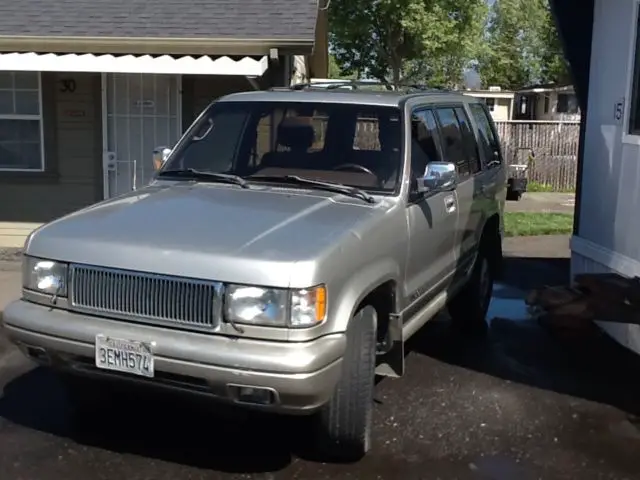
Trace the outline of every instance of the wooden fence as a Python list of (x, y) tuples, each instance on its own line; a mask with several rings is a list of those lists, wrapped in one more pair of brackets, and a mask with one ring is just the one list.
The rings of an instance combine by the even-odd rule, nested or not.
[[(526, 164), (531, 151), (535, 156), (526, 173), (529, 182), (535, 182), (548, 191), (575, 191), (579, 137), (579, 121), (499, 121), (496, 125), (501, 141), (506, 164)], [(364, 149), (379, 149), (377, 121), (360, 120), (358, 124), (354, 147)], [(316, 148), (323, 148), (326, 123), (325, 119), (315, 119), (316, 127)]]
[(575, 191), (577, 168), (577, 160), (579, 140), (579, 122), (569, 121), (504, 121), (496, 123), (501, 140), (504, 156), (508, 164), (526, 164), (530, 152), (534, 153), (534, 159), (527, 172), (528, 181), (544, 185), (548, 189), (552, 191)]

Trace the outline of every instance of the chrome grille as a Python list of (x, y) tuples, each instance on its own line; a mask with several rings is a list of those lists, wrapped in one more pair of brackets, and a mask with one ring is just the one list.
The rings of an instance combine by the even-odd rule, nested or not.
[(96, 313), (100, 313), (128, 320), (209, 330), (217, 326), (221, 315), (221, 287), (219, 283), (121, 270), (81, 265), (71, 265), (71, 278), (70, 301), (73, 309)]

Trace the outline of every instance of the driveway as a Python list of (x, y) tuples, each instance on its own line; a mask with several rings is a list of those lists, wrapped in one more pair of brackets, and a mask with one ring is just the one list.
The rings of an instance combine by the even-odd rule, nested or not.
[(507, 212), (534, 212), (557, 213), (574, 213), (575, 203), (575, 194), (571, 193), (535, 192), (528, 192), (523, 195), (520, 201), (507, 201), (505, 208)]
[(71, 427), (66, 399), (55, 379), (44, 370), (32, 370), (24, 360), (0, 366), (0, 388), (5, 387), (0, 403), (0, 479), (44, 480), (107, 479), (338, 479), (493, 479), (497, 480), (570, 479), (639, 479), (637, 458), (640, 447), (640, 432), (636, 415), (640, 413), (640, 360), (595, 331), (567, 335), (545, 330), (525, 318), (521, 300), (524, 290), (544, 283), (564, 282), (568, 273), (568, 240), (565, 236), (536, 239), (509, 239), (505, 244), (508, 260), (506, 282), (498, 287), (492, 306), (490, 334), (485, 340), (463, 338), (452, 332), (444, 318), (432, 322), (411, 342), (406, 375), (400, 380), (383, 379), (376, 388), (372, 453), (355, 465), (327, 465), (315, 462), (304, 452), (304, 423), (296, 419), (272, 418), (232, 411), (173, 398), (142, 395), (121, 398), (117, 404), (103, 405), (100, 413), (83, 427)]

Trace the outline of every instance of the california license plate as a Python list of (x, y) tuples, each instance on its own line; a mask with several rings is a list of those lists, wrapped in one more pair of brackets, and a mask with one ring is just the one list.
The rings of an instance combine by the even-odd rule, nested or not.
[(104, 335), (97, 335), (95, 346), (95, 363), (97, 368), (108, 370), (122, 372), (145, 377), (154, 377), (154, 360), (151, 343), (107, 337)]

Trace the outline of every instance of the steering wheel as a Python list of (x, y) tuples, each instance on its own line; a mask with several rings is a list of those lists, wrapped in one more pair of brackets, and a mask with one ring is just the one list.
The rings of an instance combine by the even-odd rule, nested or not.
[(335, 170), (346, 170), (353, 169), (362, 171), (371, 175), (375, 175), (371, 170), (361, 165), (353, 163), (346, 163), (337, 166), (332, 169)]

